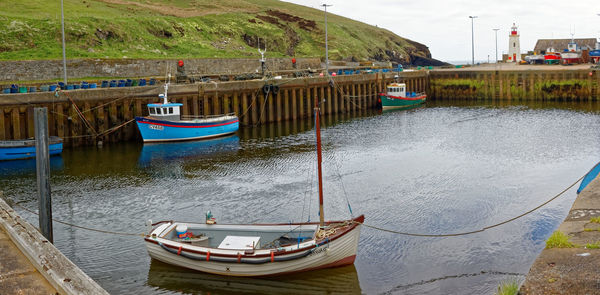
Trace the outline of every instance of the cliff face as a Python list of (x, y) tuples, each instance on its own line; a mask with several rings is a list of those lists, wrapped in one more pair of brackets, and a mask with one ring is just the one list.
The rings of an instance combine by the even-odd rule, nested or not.
[[(203, 0), (187, 1), (177, 0), (65, 0), (65, 26), (68, 58), (225, 58), (258, 56), (257, 47), (266, 48), (269, 57), (324, 57), (325, 38), (323, 16), (323, 11), (276, 0), (223, 0), (218, 2)], [(7, 29), (0, 31), (0, 60), (46, 59), (58, 59), (62, 58), (59, 3), (49, 3), (43, 0), (34, 0), (22, 2), (18, 0), (5, 0), (0, 2), (0, 26)], [(392, 61), (404, 64), (413, 64), (419, 60), (431, 60), (431, 55), (427, 46), (398, 36), (389, 31), (329, 13), (328, 24), (330, 58), (344, 60), (369, 60)]]

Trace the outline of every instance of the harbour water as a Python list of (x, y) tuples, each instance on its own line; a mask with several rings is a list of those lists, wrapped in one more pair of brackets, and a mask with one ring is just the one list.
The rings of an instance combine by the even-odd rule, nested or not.
[[(354, 215), (365, 214), (367, 224), (406, 232), (440, 234), (477, 230), (516, 216), (546, 201), (584, 174), (597, 162), (600, 149), (600, 103), (531, 103), (432, 101), (422, 108), (384, 113), (373, 112), (361, 117), (327, 117), (322, 132), (323, 141), (325, 212), (328, 219), (349, 218), (348, 201)], [(52, 158), (53, 218), (83, 226), (121, 232), (143, 233), (145, 220), (202, 220), (209, 209), (220, 223), (244, 223), (318, 220), (313, 122), (299, 121), (243, 129), (235, 136), (204, 142), (144, 146), (140, 143), (124, 143), (64, 150), (63, 156)], [(541, 209), (518, 220), (484, 232), (460, 237), (430, 238), (400, 236), (363, 227), (357, 259), (353, 266), (274, 278), (227, 278), (194, 272), (153, 261), (148, 257), (142, 238), (93, 232), (54, 223), (55, 245), (69, 258), (108, 291), (115, 294), (262, 294), (377, 293), (400, 294), (492, 294), (500, 282), (507, 279), (523, 279), (547, 238), (566, 215), (575, 197), (575, 189)], [(32, 210), (37, 210), (34, 161), (0, 162), (0, 188), (7, 199)], [(31, 224), (37, 224), (36, 216), (16, 208)]]

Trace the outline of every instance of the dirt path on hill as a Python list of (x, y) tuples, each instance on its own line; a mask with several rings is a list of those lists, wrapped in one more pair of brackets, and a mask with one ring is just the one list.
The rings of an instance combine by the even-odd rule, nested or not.
[(188, 17), (205, 16), (203, 15), (219, 14), (235, 12), (245, 12), (254, 13), (259, 11), (258, 7), (253, 5), (250, 7), (229, 7), (215, 3), (212, 8), (199, 7), (197, 8), (185, 8), (156, 3), (145, 2), (145, 3), (133, 1), (119, 0), (98, 0), (98, 1), (111, 4), (134, 6), (152, 10), (164, 15), (187, 18)]

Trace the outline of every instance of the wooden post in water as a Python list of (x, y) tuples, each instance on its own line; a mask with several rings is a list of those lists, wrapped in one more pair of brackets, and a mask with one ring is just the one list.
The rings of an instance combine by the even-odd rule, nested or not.
[(39, 199), (39, 227), (42, 235), (53, 244), (52, 216), (51, 201), (51, 193), (49, 179), (50, 174), (49, 157), (49, 141), (48, 120), (47, 108), (35, 108), (34, 111), (35, 136), (36, 142), (36, 164), (37, 184)]

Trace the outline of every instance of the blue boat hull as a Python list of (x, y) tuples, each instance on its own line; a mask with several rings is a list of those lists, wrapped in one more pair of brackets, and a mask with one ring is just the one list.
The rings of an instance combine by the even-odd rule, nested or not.
[[(36, 146), (25, 146), (23, 147), (0, 147), (0, 160), (14, 160), (32, 158), (36, 156)], [(51, 156), (61, 154), (63, 147), (63, 143), (49, 144), (49, 153)]]
[(136, 117), (135, 120), (144, 142), (178, 141), (202, 139), (227, 135), (236, 132), (239, 128), (239, 119), (236, 117), (219, 121), (200, 123), (196, 123), (181, 121), (171, 121), (159, 120), (147, 117)]

